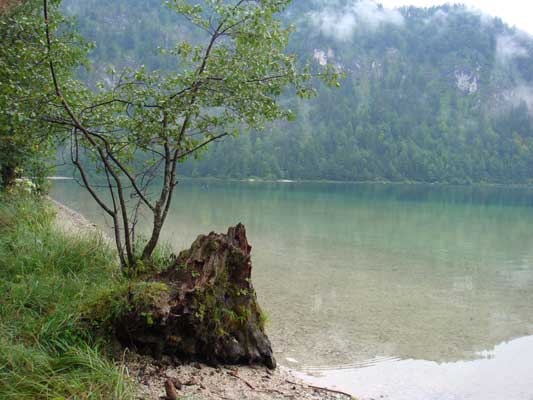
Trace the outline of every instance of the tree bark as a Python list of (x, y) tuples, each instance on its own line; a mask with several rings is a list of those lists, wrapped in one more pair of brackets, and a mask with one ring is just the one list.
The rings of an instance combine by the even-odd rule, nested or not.
[(5, 189), (13, 186), (15, 182), (16, 176), (16, 168), (14, 165), (10, 164), (5, 164), (1, 166), (1, 170), (2, 186)]
[(154, 221), (153, 225), (152, 232), (150, 239), (146, 245), (143, 250), (142, 257), (142, 261), (146, 261), (150, 260), (159, 240), (161, 232), (163, 226), (163, 222), (160, 216), (154, 215)]

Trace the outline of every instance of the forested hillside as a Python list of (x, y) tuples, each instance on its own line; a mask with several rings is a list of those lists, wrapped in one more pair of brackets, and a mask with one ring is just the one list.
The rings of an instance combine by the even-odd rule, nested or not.
[[(188, 162), (181, 166), (182, 175), (241, 178), (296, 179), (316, 179), (349, 181), (372, 180), (465, 183), (476, 182), (533, 183), (533, 39), (525, 34), (510, 28), (501, 21), (458, 6), (445, 6), (428, 9), (408, 8), (397, 10), (385, 9), (370, 1), (311, 1), (295, 0), (283, 19), (295, 26), (290, 48), (303, 60), (311, 59), (313, 63), (334, 65), (346, 74), (340, 89), (319, 88), (318, 96), (305, 104), (286, 94), (287, 106), (296, 112), (296, 120), (213, 145), (200, 161)], [(67, 0), (64, 4), (65, 10), (79, 17), (80, 33), (97, 45), (91, 56), (94, 68), (85, 78), (90, 79), (100, 76), (109, 64), (117, 66), (145, 64), (150, 69), (173, 69), (157, 52), (157, 47), (171, 46), (174, 41), (189, 33), (181, 28), (180, 22), (157, 0)]]

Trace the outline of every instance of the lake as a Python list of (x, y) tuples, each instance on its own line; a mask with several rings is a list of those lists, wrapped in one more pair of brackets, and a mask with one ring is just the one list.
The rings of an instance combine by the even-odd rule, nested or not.
[[(533, 400), (533, 188), (411, 185), (183, 181), (178, 187), (163, 239), (178, 250), (189, 246), (198, 234), (225, 230), (240, 221), (246, 225), (253, 256), (253, 281), (261, 303), (269, 317), (268, 330), (279, 363), (294, 369), (308, 381), (350, 392), (360, 399), (441, 400)], [(107, 226), (103, 215), (86, 192), (73, 181), (55, 181), (52, 196), (102, 226)]]

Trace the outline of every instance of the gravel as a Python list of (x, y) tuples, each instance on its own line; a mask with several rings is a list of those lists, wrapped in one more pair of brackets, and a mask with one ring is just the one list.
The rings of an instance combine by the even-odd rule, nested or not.
[(343, 400), (352, 399), (349, 395), (333, 392), (328, 390), (311, 387), (294, 377), (287, 368), (279, 367), (274, 371), (269, 370), (264, 367), (244, 366), (223, 366), (215, 368), (199, 363), (191, 363), (175, 366), (177, 360), (173, 360), (168, 357), (163, 357), (162, 361), (156, 361), (149, 357), (130, 354), (126, 357), (125, 366), (130, 376), (139, 386), (138, 399), (148, 400), (157, 400), (166, 398), (165, 384), (168, 380), (175, 388), (179, 399), (218, 400), (222, 399), (241, 400), (283, 400), (287, 399), (318, 400)]

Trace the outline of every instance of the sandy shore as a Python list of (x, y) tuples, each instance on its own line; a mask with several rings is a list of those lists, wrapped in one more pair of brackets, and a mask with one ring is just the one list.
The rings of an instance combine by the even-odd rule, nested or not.
[[(126, 352), (123, 365), (126, 372), (137, 385), (138, 389), (138, 399), (155, 400), (168, 398), (166, 386), (171, 386), (170, 391), (175, 390), (178, 399), (197, 400), (287, 400), (291, 399), (314, 400), (344, 400), (353, 398), (348, 395), (323, 388), (318, 388), (308, 385), (294, 376), (288, 368), (278, 367), (274, 372), (263, 367), (243, 366), (226, 366), (214, 368), (198, 363), (180, 364), (178, 360), (163, 357), (160, 361)], [(58, 227), (68, 233), (74, 234), (99, 232), (99, 228), (77, 212), (50, 198), (57, 211), (55, 220)]]
[(60, 229), (68, 233), (75, 234), (100, 232), (96, 225), (92, 223), (79, 213), (71, 209), (57, 201), (51, 198), (48, 198), (56, 210), (55, 223)]
[(160, 361), (155, 361), (151, 358), (134, 355), (130, 355), (126, 360), (126, 366), (130, 375), (139, 385), (139, 399), (160, 399), (166, 397), (165, 385), (170, 385), (176, 388), (176, 394), (186, 399), (194, 399), (217, 400), (223, 399), (240, 400), (267, 400), (304, 399), (347, 400), (349, 396), (324, 389), (314, 388), (302, 382), (293, 376), (289, 370), (283, 367), (278, 367), (274, 372), (263, 367), (237, 366), (223, 366), (214, 368), (198, 363), (191, 363), (177, 366), (168, 357)]

